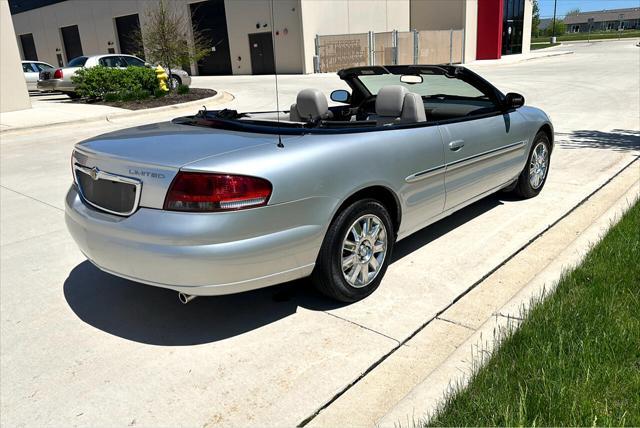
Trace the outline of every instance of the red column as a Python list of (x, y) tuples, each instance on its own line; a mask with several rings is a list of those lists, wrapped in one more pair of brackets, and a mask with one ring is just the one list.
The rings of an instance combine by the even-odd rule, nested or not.
[(503, 0), (478, 0), (478, 11), (477, 15), (478, 19), (477, 28), (477, 50), (476, 59), (501, 59), (502, 43), (503, 13)]

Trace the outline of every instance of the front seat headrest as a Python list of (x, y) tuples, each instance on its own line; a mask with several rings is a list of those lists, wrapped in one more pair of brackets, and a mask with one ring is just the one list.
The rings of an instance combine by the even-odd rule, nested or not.
[(426, 113), (424, 103), (421, 96), (418, 94), (409, 92), (405, 94), (404, 99), (400, 120), (402, 122), (410, 123), (417, 122), (426, 122)]
[(328, 102), (326, 97), (323, 92), (317, 89), (310, 88), (302, 90), (298, 93), (296, 101), (296, 107), (297, 113), (302, 120), (313, 121), (320, 119), (326, 119), (329, 115)]
[(403, 107), (405, 95), (408, 91), (404, 86), (398, 85), (389, 85), (381, 88), (377, 93), (375, 107), (376, 115), (384, 117), (398, 117), (401, 115)]

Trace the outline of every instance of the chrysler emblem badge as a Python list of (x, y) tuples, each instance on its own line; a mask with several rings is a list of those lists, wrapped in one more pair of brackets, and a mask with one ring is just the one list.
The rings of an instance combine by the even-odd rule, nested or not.
[(90, 172), (90, 175), (91, 177), (94, 181), (98, 179), (98, 174), (100, 170), (96, 167), (93, 167)]

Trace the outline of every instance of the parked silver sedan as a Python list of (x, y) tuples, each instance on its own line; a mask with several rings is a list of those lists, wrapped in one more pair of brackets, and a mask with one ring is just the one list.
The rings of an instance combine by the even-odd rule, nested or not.
[[(136, 66), (143, 67), (149, 65), (141, 59), (132, 55), (118, 54), (108, 54), (106, 55), (84, 56), (77, 57), (73, 59), (64, 67), (41, 72), (37, 84), (37, 88), (42, 91), (59, 91), (64, 93), (73, 98), (78, 98), (72, 78), (79, 68), (88, 68), (98, 66), (121, 68), (125, 68), (129, 66)], [(170, 85), (174, 88), (181, 84), (189, 86), (191, 83), (191, 78), (188, 73), (180, 69), (171, 69)]]
[(37, 85), (39, 78), (40, 72), (47, 70), (51, 71), (55, 68), (53, 66), (47, 63), (39, 61), (21, 61), (22, 65), (23, 71), (27, 85), (27, 89), (30, 91), (34, 91), (38, 90)]
[(231, 110), (201, 111), (196, 115), (109, 133), (77, 144), (72, 157), (74, 181), (66, 198), (66, 221), (69, 231), (85, 255), (102, 270), (134, 281), (177, 290), (183, 303), (198, 295), (217, 295), (253, 289), (309, 276), (321, 292), (346, 303), (365, 298), (379, 286), (389, 263), (396, 242), (486, 196), (501, 190), (511, 191), (524, 198), (536, 197), (546, 182), (553, 145), (553, 127), (547, 115), (537, 108), (525, 106), (523, 96), (513, 93), (505, 95), (475, 73), (461, 66), (363, 66), (338, 72), (351, 89), (334, 91), (330, 98), (341, 105), (330, 107), (324, 93), (312, 88), (302, 90), (288, 112), (241, 113)]

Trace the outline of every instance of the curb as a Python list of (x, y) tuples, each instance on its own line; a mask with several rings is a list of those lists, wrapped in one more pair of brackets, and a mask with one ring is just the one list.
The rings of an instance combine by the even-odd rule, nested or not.
[[(621, 161), (609, 177), (580, 201), (480, 278), (446, 307), (425, 322), (397, 346), (365, 370), (362, 374), (301, 422), (298, 426), (333, 427), (348, 414), (353, 426), (400, 427), (422, 426), (422, 421), (430, 416), (452, 391), (452, 387), (465, 385), (474, 369), (486, 362), (487, 354), (498, 344), (493, 340), (495, 331), (516, 328), (519, 322), (520, 308), (541, 290), (549, 291), (564, 269), (577, 263), (610, 225), (609, 214), (628, 208), (627, 200), (635, 199), (639, 196), (634, 168), (638, 166), (638, 157), (629, 161)], [(530, 271), (520, 280), (504, 281), (538, 253), (551, 248), (554, 254)], [(367, 404), (353, 410), (362, 397), (367, 397)]]
[(225, 104), (235, 99), (233, 95), (224, 91), (219, 91), (213, 96), (183, 103), (175, 104), (147, 109), (131, 110), (120, 112), (104, 114), (94, 116), (70, 121), (49, 123), (32, 126), (12, 127), (0, 129), (0, 135), (4, 136), (29, 131), (33, 131), (46, 128), (49, 129), (57, 129), (72, 125), (104, 121), (109, 122), (113, 122), (120, 118), (133, 118), (163, 113), (183, 109), (190, 109), (194, 107), (201, 107), (207, 104), (213, 103), (213, 105)]
[(539, 59), (547, 58), (566, 55), (574, 54), (576, 52), (572, 51), (564, 51), (566, 52), (551, 53), (547, 55), (528, 58), (524, 58), (521, 60), (514, 63), (517, 63), (524, 62)]
[[(411, 426), (429, 419), (455, 390), (466, 386), (476, 370), (485, 364), (504, 338), (503, 333), (516, 331), (522, 321), (522, 314), (527, 312), (533, 299), (545, 298), (553, 292), (563, 273), (578, 266), (595, 243), (599, 242), (606, 233), (622, 216), (639, 197), (636, 180), (631, 186), (617, 196), (612, 203), (595, 217), (592, 223), (554, 257), (556, 258), (542, 269), (513, 296), (488, 318), (432, 372), (430, 373), (381, 418), (375, 424), (379, 427)], [(638, 159), (634, 159), (602, 186), (585, 199), (583, 203), (588, 203), (593, 196), (607, 197), (599, 192), (625, 172), (636, 163)], [(572, 210), (567, 216), (577, 212)], [(582, 202), (575, 209), (580, 209)]]
[[(520, 58), (516, 60), (510, 61), (505, 60), (508, 56), (495, 60), (477, 60), (467, 63), (471, 66), (482, 66), (497, 65), (504, 66), (517, 64), (525, 62), (559, 56), (574, 54), (574, 51), (562, 51), (560, 52), (548, 52), (543, 55), (539, 55)], [(561, 47), (561, 45), (553, 47), (547, 49), (552, 49)], [(463, 64), (466, 66), (468, 64)]]

